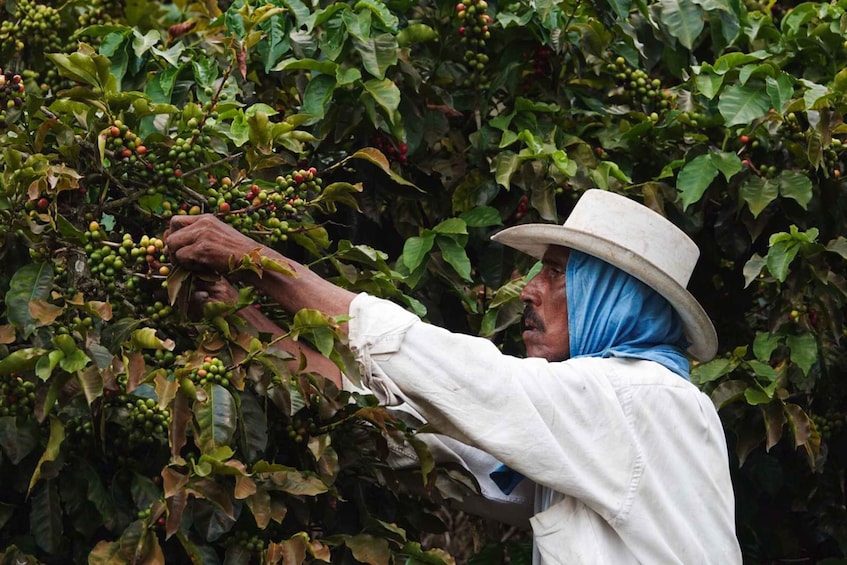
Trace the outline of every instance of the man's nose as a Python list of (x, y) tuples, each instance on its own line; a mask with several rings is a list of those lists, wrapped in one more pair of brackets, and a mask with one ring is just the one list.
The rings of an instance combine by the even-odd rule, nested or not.
[(536, 304), (538, 295), (537, 286), (537, 281), (536, 283), (538, 277), (535, 277), (527, 283), (522, 290), (520, 294), (520, 298), (522, 302), (527, 303), (531, 303)]

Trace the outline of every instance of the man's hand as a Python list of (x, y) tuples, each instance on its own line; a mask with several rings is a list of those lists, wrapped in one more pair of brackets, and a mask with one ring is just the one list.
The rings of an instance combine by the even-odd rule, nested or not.
[(228, 274), (232, 267), (240, 264), (243, 256), (263, 246), (211, 215), (198, 215), (196, 216), (174, 216), (171, 220), (169, 228), (164, 235), (170, 257), (178, 264), (195, 271), (209, 271), (219, 274)]

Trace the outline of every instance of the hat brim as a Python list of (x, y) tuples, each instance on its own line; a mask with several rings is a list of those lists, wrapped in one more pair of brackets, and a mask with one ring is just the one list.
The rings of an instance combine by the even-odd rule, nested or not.
[(716, 331), (706, 312), (689, 291), (649, 261), (616, 243), (591, 234), (560, 225), (548, 224), (526, 224), (507, 228), (492, 236), (492, 240), (516, 249), (534, 257), (541, 259), (550, 245), (572, 248), (603, 260), (642, 281), (666, 298), (679, 315), (689, 344), (688, 352), (697, 360), (708, 361), (716, 355), (718, 343)]

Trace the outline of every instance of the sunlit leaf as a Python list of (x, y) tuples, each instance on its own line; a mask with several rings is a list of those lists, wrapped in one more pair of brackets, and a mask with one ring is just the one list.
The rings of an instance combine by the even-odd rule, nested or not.
[(36, 466), (29, 483), (27, 494), (31, 493), (34, 487), (41, 477), (42, 467), (45, 463), (54, 461), (59, 454), (60, 448), (65, 438), (65, 429), (63, 423), (57, 417), (50, 417), (50, 434), (45, 449)]

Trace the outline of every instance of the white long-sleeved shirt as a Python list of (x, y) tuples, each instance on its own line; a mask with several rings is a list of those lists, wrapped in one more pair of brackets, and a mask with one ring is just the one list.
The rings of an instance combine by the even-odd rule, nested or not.
[(356, 297), (350, 306), (349, 340), (362, 366), (364, 385), (387, 405), (407, 404), (444, 435), (479, 449), (535, 482), (534, 510), (531, 521), (536, 564), (734, 564), (742, 561), (735, 533), (734, 502), (723, 430), (714, 406), (697, 388), (657, 363), (642, 360), (581, 358), (552, 363), (538, 358), (522, 359), (504, 355), (489, 340), (450, 332), (426, 323), (395, 304), (363, 294)]

